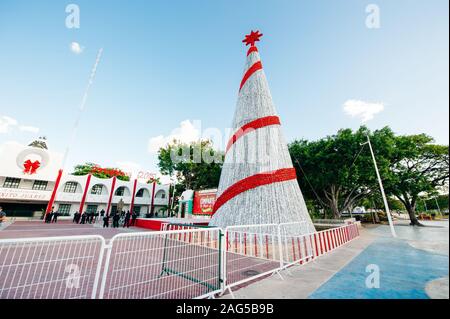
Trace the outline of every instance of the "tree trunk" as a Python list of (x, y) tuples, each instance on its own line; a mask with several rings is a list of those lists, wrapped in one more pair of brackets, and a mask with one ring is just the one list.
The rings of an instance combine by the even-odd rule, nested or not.
[(419, 222), (416, 216), (416, 198), (411, 198), (407, 196), (408, 195), (404, 193), (401, 197), (399, 194), (395, 194), (395, 197), (401, 201), (405, 207), (408, 213), (410, 220), (410, 225), (415, 226), (425, 226)]
[(413, 205), (407, 204), (406, 207), (408, 214), (410, 218), (410, 225), (415, 226), (421, 226), (423, 227), (424, 225), (420, 223), (416, 216), (416, 214), (415, 205)]

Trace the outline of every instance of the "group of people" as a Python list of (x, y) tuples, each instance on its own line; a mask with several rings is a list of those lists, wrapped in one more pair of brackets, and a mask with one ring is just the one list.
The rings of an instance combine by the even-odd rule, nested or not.
[(52, 207), (51, 211), (46, 214), (45, 215), (45, 223), (57, 223), (58, 217), (59, 215), (58, 211), (54, 211), (54, 207)]
[(110, 219), (112, 220), (112, 227), (114, 228), (118, 228), (121, 220), (122, 220), (122, 226), (124, 227), (135, 226), (138, 215), (136, 212), (131, 213), (129, 210), (127, 212), (123, 211), (119, 212), (113, 212), (110, 216), (108, 215), (104, 216), (103, 219), (103, 227), (105, 228), (109, 227)]
[(97, 219), (98, 219), (99, 215), (104, 216), (105, 212), (104, 210), (101, 210), (101, 212), (85, 212), (81, 213), (77, 211), (74, 215), (73, 218), (73, 222), (79, 224), (91, 224), (96, 223)]
[(138, 214), (134, 212), (132, 214), (129, 210), (126, 212), (124, 211), (111, 213), (111, 215), (105, 214), (105, 211), (103, 209), (99, 212), (87, 212), (79, 213), (81, 212), (76, 212), (73, 217), (73, 223), (80, 224), (91, 224), (96, 223), (99, 217), (103, 220), (103, 227), (108, 228), (110, 224), (110, 221), (112, 221), (112, 228), (118, 228), (121, 222), (123, 227), (135, 226)]

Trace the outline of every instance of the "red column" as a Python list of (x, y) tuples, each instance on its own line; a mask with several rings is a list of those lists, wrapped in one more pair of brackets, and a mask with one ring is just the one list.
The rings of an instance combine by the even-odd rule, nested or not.
[(131, 202), (130, 209), (130, 213), (133, 214), (134, 203), (136, 192), (137, 183), (137, 179), (135, 179), (134, 182), (132, 197)]
[(153, 214), (154, 208), (154, 200), (156, 185), (155, 181), (153, 184), (152, 195), (151, 201), (150, 214)]
[(46, 216), (51, 210), (55, 200), (57, 192), (62, 176), (63, 171), (61, 168), (58, 172), (58, 173), (52, 193), (51, 197), (48, 203), (44, 217), (44, 221), (45, 223), (45, 218)]
[(169, 183), (169, 192), (168, 207), (168, 217), (170, 217), (170, 213), (172, 212), (170, 212), (172, 197), (171, 186)]
[(82, 198), (80, 204), (79, 212), (82, 214), (83, 212), (86, 198), (90, 183), (91, 177), (93, 177), (89, 174), (87, 177), (86, 183)]
[(116, 176), (114, 176), (112, 182), (111, 191), (110, 189), (110, 194), (107, 207), (106, 214), (108, 217), (109, 215), (109, 213), (113, 196), (115, 189), (116, 180)]

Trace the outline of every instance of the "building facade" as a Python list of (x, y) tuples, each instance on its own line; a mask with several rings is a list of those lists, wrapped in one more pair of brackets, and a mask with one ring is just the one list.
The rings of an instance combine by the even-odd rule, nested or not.
[[(15, 143), (5, 144), (0, 151), (0, 204), (9, 216), (41, 216), (52, 197), (58, 172), (62, 161), (60, 155), (48, 151), (45, 140), (38, 140), (26, 146)], [(91, 175), (77, 176), (63, 173), (58, 187), (56, 191), (53, 205), (58, 212), (63, 215), (72, 215), (78, 211), (105, 211), (114, 212), (120, 200), (124, 201), (124, 210), (131, 210), (131, 206), (143, 218), (148, 212), (160, 217), (169, 204), (169, 185), (164, 185), (140, 183), (136, 180), (122, 181), (116, 178), (102, 179)]]

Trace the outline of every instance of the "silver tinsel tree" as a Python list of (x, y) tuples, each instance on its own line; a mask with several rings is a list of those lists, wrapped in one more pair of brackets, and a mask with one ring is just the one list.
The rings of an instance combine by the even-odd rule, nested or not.
[(240, 90), (232, 127), (234, 134), (228, 145), (217, 194), (216, 211), (209, 225), (223, 227), (235, 225), (266, 224), (292, 222), (304, 222), (302, 227), (296, 230), (295, 233), (315, 232), (298, 184), (286, 142), (281, 131), (280, 121), (277, 115), (262, 66), (257, 48), (254, 44), (263, 35), (252, 31), (243, 42), (250, 46)]

